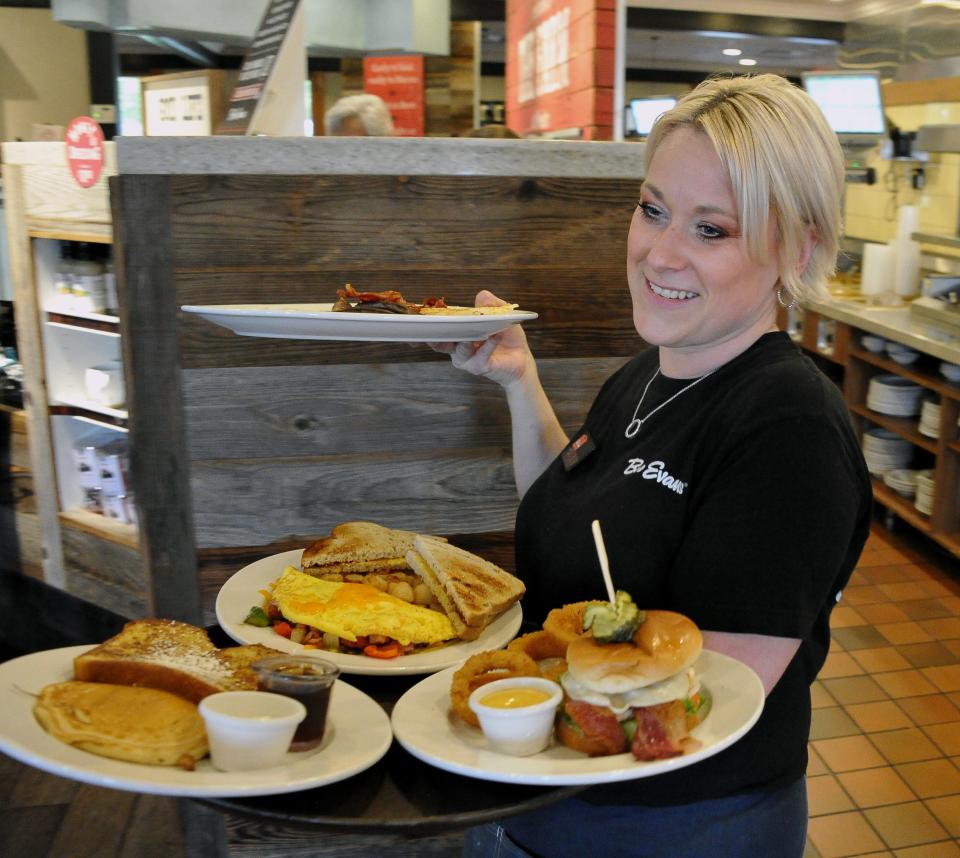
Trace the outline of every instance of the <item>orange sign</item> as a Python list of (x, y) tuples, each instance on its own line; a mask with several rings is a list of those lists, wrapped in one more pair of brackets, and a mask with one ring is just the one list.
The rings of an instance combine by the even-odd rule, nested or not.
[(395, 136), (416, 137), (424, 135), (424, 58), (420, 56), (383, 56), (364, 58), (364, 90), (383, 99), (393, 119)]
[(522, 135), (577, 129), (583, 139), (612, 140), (615, 27), (615, 0), (507, 0), (506, 13), (507, 48), (506, 77), (506, 124)]
[(105, 159), (105, 149), (104, 136), (100, 125), (90, 117), (80, 116), (70, 122), (64, 135), (65, 141), (67, 162), (71, 173), (79, 185), (84, 188), (92, 187), (100, 177)]

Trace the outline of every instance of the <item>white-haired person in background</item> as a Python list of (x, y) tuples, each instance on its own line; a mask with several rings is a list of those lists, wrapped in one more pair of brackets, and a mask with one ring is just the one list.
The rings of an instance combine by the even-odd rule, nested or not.
[(393, 136), (393, 122), (387, 106), (380, 97), (370, 94), (359, 94), (340, 98), (325, 114), (324, 119), (325, 134), (329, 136)]

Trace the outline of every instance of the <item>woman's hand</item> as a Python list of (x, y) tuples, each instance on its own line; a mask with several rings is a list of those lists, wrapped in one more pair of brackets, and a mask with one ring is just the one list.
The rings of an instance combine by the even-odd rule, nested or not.
[[(491, 380), (507, 388), (522, 380), (526, 374), (534, 368), (534, 360), (529, 348), (525, 334), (520, 325), (513, 325), (483, 341), (450, 343), (433, 343), (429, 346), (436, 351), (449, 354), (454, 367)], [(499, 306), (507, 303), (485, 289), (476, 295), (475, 306)]]

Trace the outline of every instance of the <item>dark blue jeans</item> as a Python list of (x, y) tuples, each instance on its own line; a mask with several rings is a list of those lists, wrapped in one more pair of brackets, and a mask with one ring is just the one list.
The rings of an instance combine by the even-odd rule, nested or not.
[(554, 858), (594, 856), (606, 858), (802, 858), (805, 846), (808, 814), (805, 777), (774, 792), (760, 791), (687, 805), (656, 807), (597, 805), (575, 798), (538, 811), (468, 830), (463, 858)]

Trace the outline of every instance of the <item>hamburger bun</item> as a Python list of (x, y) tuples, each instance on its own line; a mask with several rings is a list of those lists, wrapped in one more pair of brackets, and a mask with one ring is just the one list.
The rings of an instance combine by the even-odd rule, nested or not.
[(672, 611), (649, 610), (631, 642), (611, 644), (598, 643), (590, 634), (584, 634), (572, 641), (567, 648), (568, 671), (577, 682), (603, 694), (618, 694), (659, 682), (673, 676), (693, 664), (700, 655), (702, 648), (702, 635), (695, 623), (684, 615)]

